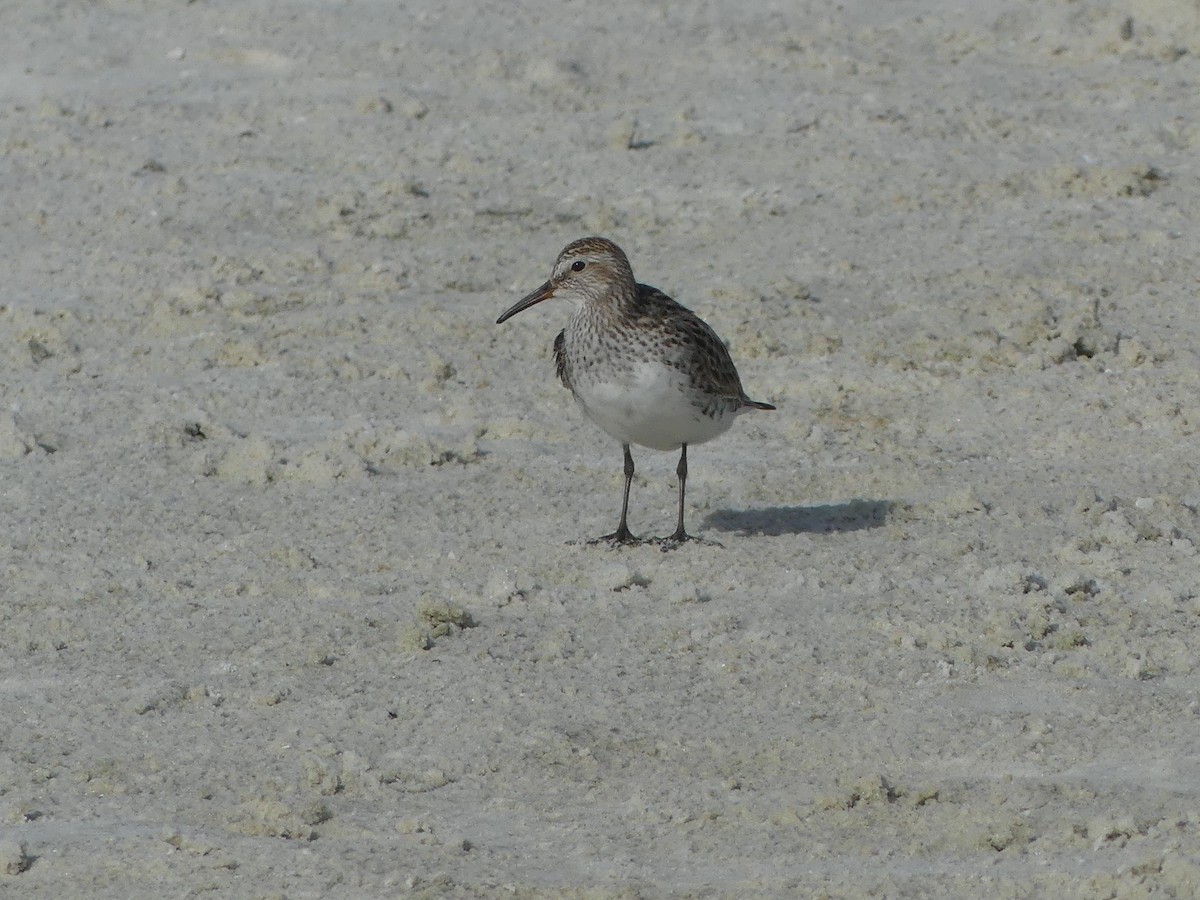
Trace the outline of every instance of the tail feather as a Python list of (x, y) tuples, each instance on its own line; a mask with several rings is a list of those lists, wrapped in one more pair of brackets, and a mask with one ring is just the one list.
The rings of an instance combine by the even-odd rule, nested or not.
[(775, 406), (771, 404), (746, 398), (742, 401), (744, 406), (746, 406), (761, 410), (772, 411), (776, 410)]

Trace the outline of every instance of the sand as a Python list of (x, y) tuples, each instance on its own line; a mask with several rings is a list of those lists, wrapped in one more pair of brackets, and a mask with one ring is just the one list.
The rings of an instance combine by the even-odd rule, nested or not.
[[(1181, 2), (678, 4), (339, 2), (53, 3), (7, 2), (0, 31), (4, 278), (0, 293), (0, 895), (28, 897), (1191, 897), (1200, 893), (1200, 489), (1197, 485), (1200, 11)], [(720, 545), (612, 550), (583, 543), (617, 524), (622, 456), (555, 381), (550, 346), (570, 311), (551, 302), (497, 327), (496, 315), (546, 278), (559, 248), (588, 233), (616, 239), (639, 276), (697, 311), (728, 341), (750, 395), (779, 405), (690, 453), (689, 528)], [(635, 533), (664, 535), (674, 526), (675, 455), (640, 450), (630, 516)]]

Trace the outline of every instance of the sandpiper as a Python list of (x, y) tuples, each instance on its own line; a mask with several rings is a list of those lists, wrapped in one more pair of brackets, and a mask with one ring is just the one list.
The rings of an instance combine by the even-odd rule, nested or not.
[(497, 325), (547, 298), (565, 298), (578, 305), (567, 327), (556, 336), (553, 349), (558, 375), (591, 420), (623, 445), (625, 487), (618, 530), (597, 540), (618, 544), (639, 543), (627, 526), (628, 502), (634, 471), (631, 443), (662, 451), (682, 450), (676, 471), (679, 485), (677, 530), (662, 542), (666, 548), (691, 539), (683, 526), (688, 445), (708, 441), (726, 432), (738, 414), (748, 409), (775, 410), (774, 405), (750, 399), (743, 390), (737, 370), (720, 338), (703, 320), (656, 288), (636, 282), (626, 255), (614, 242), (600, 237), (587, 237), (570, 243), (559, 253), (550, 279), (504, 312), (497, 320)]

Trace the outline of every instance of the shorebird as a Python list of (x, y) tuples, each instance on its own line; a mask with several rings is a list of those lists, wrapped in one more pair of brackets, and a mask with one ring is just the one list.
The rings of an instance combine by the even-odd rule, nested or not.
[(623, 446), (625, 479), (620, 521), (616, 531), (591, 543), (639, 544), (626, 523), (630, 491), (635, 469), (630, 447), (634, 444), (662, 451), (681, 450), (676, 470), (679, 489), (676, 531), (662, 541), (665, 549), (693, 539), (683, 527), (688, 446), (705, 442), (725, 433), (739, 414), (749, 409), (774, 410), (774, 405), (748, 398), (724, 343), (703, 320), (659, 290), (636, 282), (625, 253), (612, 240), (590, 236), (569, 244), (559, 253), (549, 280), (507, 309), (497, 320), (497, 325), (542, 301), (557, 297), (573, 301), (577, 307), (567, 327), (557, 335), (553, 347), (558, 377), (572, 393), (587, 417)]

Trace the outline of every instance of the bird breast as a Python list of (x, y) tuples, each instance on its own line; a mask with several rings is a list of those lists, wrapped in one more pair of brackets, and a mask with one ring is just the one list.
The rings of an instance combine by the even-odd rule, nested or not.
[(697, 392), (684, 372), (662, 362), (646, 360), (628, 360), (619, 365), (573, 366), (570, 387), (588, 418), (621, 443), (629, 443), (664, 451), (677, 449), (683, 444), (697, 444), (711, 439), (728, 430), (735, 415), (735, 404), (717, 402)]

